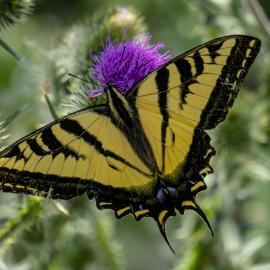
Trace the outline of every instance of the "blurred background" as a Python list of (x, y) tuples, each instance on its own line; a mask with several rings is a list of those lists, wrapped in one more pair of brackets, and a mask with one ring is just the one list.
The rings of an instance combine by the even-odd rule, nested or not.
[(221, 270), (270, 270), (270, 75), (270, 6), (269, 1), (213, 0), (197, 1), (173, 0), (167, 1), (155, 0), (112, 1), (60, 0), (32, 1), (26, 0), (16, 1), (0, 0), (0, 147), (6, 146), (22, 136), (57, 117), (87, 105), (88, 101), (84, 94), (85, 87), (82, 82), (68, 76), (68, 72), (87, 77), (92, 55), (101, 50), (101, 41), (106, 39), (108, 32), (114, 38), (122, 36), (122, 28), (127, 29), (127, 37), (134, 37), (145, 32), (152, 34), (152, 42), (162, 42), (173, 57), (204, 42), (220, 36), (234, 34), (246, 34), (258, 37), (262, 42), (261, 51), (247, 77), (233, 108), (225, 121), (210, 133), (217, 155), (210, 161), (215, 173), (206, 178), (208, 189), (198, 195), (197, 201), (208, 217), (215, 234), (214, 239), (198, 216), (190, 210), (167, 221), (168, 237), (177, 255), (173, 255), (162, 238), (154, 221), (146, 218), (137, 223), (130, 215), (118, 221), (111, 210), (97, 211), (94, 201), (89, 201), (85, 196), (67, 201), (56, 201), (0, 192), (0, 269), (14, 269), (18, 270), (39, 269), (59, 270), (76, 269), (120, 270), (124, 269)]

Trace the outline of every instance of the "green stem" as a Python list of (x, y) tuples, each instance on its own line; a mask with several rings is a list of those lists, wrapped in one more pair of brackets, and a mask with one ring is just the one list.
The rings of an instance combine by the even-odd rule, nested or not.
[(270, 23), (267, 17), (267, 16), (264, 11), (262, 6), (260, 4), (258, 0), (249, 0), (247, 1), (256, 19), (261, 26), (265, 33), (270, 37)]
[(12, 49), (4, 40), (0, 38), (0, 46), (4, 47), (2, 48), (4, 49), (18, 61), (19, 61), (23, 58), (22, 57), (18, 55), (15, 51), (15, 50)]
[(52, 116), (54, 119), (55, 120), (59, 118), (50, 100), (47, 94), (45, 94), (45, 99), (47, 103)]

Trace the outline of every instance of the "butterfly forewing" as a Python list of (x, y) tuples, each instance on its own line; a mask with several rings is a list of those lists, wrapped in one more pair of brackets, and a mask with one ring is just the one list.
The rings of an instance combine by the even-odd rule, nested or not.
[[(260, 43), (256, 38), (245, 36), (230, 36), (211, 41), (175, 58), (153, 73), (140, 83), (135, 91), (136, 95), (135, 102), (142, 125), (147, 136), (152, 143), (158, 166), (162, 172), (163, 176), (172, 175), (171, 181), (180, 181), (180, 177), (173, 175), (176, 170), (182, 174), (186, 163), (191, 167), (189, 155), (193, 156), (194, 161), (200, 159), (204, 156), (208, 157), (214, 152), (210, 144), (206, 145), (202, 140), (208, 136), (202, 134), (204, 129), (209, 129), (214, 127), (225, 118), (228, 111), (238, 93), (239, 88), (250, 66), (258, 52)], [(196, 154), (191, 151), (197, 148), (203, 148)], [(212, 169), (199, 168), (205, 172)], [(157, 141), (162, 142), (157, 145)]]
[[(136, 189), (136, 187), (143, 187), (151, 181), (151, 172), (138, 157), (125, 136), (112, 122), (109, 117), (102, 113), (102, 106), (96, 111), (89, 109), (70, 115), (44, 127), (16, 143), (5, 150), (1, 153), (0, 162), (1, 189), (6, 189), (16, 192), (26, 191), (30, 192), (32, 190), (34, 194), (44, 196), (48, 195), (49, 191), (52, 198), (70, 198), (65, 189), (58, 194), (60, 185), (77, 183), (89, 189), (93, 186), (119, 188)], [(80, 188), (77, 195), (80, 195)], [(57, 193), (53, 192), (57, 189)]]

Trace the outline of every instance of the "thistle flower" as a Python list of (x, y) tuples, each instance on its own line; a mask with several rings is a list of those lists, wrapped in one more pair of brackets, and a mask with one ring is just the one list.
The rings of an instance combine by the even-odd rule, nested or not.
[[(102, 50), (102, 45), (101, 40), (105, 40), (109, 33), (112, 40), (120, 40), (124, 30), (126, 39), (132, 39), (143, 34), (146, 28), (143, 18), (137, 10), (129, 6), (120, 6), (113, 4), (113, 5), (99, 11), (92, 16), (84, 18), (82, 21), (74, 24), (64, 37), (62, 41), (54, 52), (52, 60), (55, 66), (55, 81), (59, 83), (58, 91), (64, 93), (70, 93), (63, 97), (56, 93), (55, 100), (59, 102), (61, 107), (61, 111), (65, 114), (75, 110), (78, 110), (90, 105), (98, 104), (104, 102), (104, 98), (96, 99), (89, 99), (85, 89), (89, 89), (89, 84), (86, 85), (84, 81), (88, 79), (89, 75), (89, 67), (94, 64), (91, 62), (92, 56), (96, 54)], [(84, 79), (85, 80), (79, 80), (69, 76), (70, 73)]]
[(170, 59), (169, 52), (161, 53), (158, 51), (165, 46), (161, 43), (150, 45), (151, 36), (145, 35), (143, 38), (118, 42), (116, 41), (112, 42), (108, 40), (102, 52), (98, 55), (93, 56), (93, 65), (90, 69), (91, 79), (101, 86), (95, 89), (88, 90), (88, 96), (91, 98), (99, 95), (103, 93), (106, 84), (111, 84), (121, 92), (126, 93), (140, 80)]
[(102, 48), (101, 40), (105, 40), (109, 32), (112, 39), (120, 39), (124, 30), (126, 38), (130, 39), (140, 35), (145, 31), (146, 27), (143, 19), (137, 10), (129, 6), (117, 6), (113, 5), (98, 12), (93, 16), (85, 18), (71, 27), (64, 37), (63, 40), (55, 52), (55, 56), (54, 56), (57, 75), (65, 86), (65, 90), (67, 90), (71, 93), (77, 92), (79, 88), (83, 88), (81, 82), (72, 78), (67, 74), (71, 73), (86, 79), (89, 69), (92, 64), (91, 59), (89, 56), (98, 53)]

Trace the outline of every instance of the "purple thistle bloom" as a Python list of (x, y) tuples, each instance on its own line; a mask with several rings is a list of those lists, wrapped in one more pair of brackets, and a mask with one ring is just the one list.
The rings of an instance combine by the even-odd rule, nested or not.
[(166, 52), (162, 54), (158, 51), (165, 46), (161, 43), (151, 45), (150, 42), (151, 37), (147, 34), (142, 40), (131, 40), (119, 42), (108, 40), (104, 49), (99, 55), (93, 56), (93, 65), (90, 71), (92, 80), (97, 82), (102, 87), (95, 89), (89, 90), (87, 95), (91, 98), (104, 93), (104, 87), (109, 83), (123, 93), (127, 93), (137, 82), (170, 59), (170, 54)]

